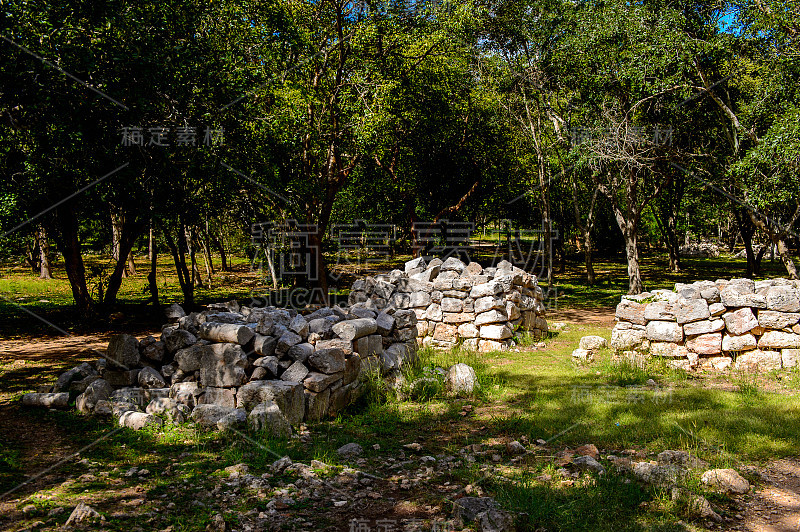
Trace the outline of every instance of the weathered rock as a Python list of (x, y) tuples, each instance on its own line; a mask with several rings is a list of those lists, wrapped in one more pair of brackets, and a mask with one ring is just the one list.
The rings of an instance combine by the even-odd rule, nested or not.
[(683, 328), (686, 336), (705, 334), (721, 331), (725, 328), (725, 322), (721, 319), (715, 319), (711, 320), (703, 320), (685, 324)]
[(613, 349), (620, 350), (631, 349), (639, 347), (646, 339), (646, 331), (644, 328), (638, 329), (633, 329), (629, 327), (627, 323), (619, 322), (612, 331), (611, 343), (610, 344)]
[(701, 482), (710, 486), (720, 491), (727, 493), (742, 494), (747, 493), (750, 489), (749, 482), (733, 469), (714, 469), (705, 472), (701, 477)]
[(503, 340), (511, 337), (513, 333), (508, 325), (502, 324), (493, 324), (491, 325), (484, 325), (480, 327), (479, 332), (481, 338), (491, 340)]
[(98, 379), (91, 383), (82, 394), (76, 398), (76, 409), (80, 412), (87, 414), (93, 413), (97, 403), (102, 400), (108, 400), (114, 390), (108, 382), (103, 379)]
[(140, 412), (130, 411), (126, 411), (119, 416), (119, 425), (126, 427), (132, 430), (140, 430), (146, 427), (159, 427), (163, 426), (163, 420), (155, 415)]
[(231, 407), (209, 404), (201, 404), (194, 409), (191, 416), (192, 420), (202, 427), (208, 429), (213, 429), (217, 428), (217, 423), (226, 416), (233, 413), (236, 409)]
[(323, 373), (330, 374), (337, 373), (343, 371), (345, 367), (345, 355), (341, 348), (318, 348), (308, 356), (307, 362), (311, 367)]
[(291, 425), (297, 425), (302, 421), (305, 408), (304, 404), (303, 385), (295, 382), (269, 380), (271, 381), (251, 381), (237, 390), (237, 407), (250, 411), (257, 405), (269, 400), (276, 403)]
[(87, 377), (98, 375), (98, 373), (89, 363), (83, 363), (68, 370), (60, 375), (52, 391), (55, 393), (66, 392), (70, 390), (71, 385), (75, 382), (85, 379)]
[(486, 497), (463, 497), (454, 501), (453, 507), (454, 519), (456, 526), (460, 527), (464, 527), (474, 522), (479, 514), (491, 510), (501, 510), (494, 498)]
[(646, 333), (648, 340), (668, 342), (683, 342), (683, 329), (678, 323), (667, 321), (650, 321), (647, 325)]
[(789, 313), (766, 310), (759, 310), (757, 318), (759, 326), (768, 329), (779, 329), (790, 328), (795, 325), (800, 321), (800, 313)]
[(601, 475), (605, 473), (605, 469), (596, 459), (591, 456), (580, 456), (573, 459), (572, 462), (573, 466), (581, 470), (587, 470), (595, 473)]
[(247, 412), (242, 409), (233, 409), (233, 411), (224, 415), (217, 421), (216, 428), (220, 431), (227, 431), (233, 429), (240, 429), (244, 427), (247, 422)]
[(255, 334), (253, 341), (253, 351), (257, 354), (266, 357), (273, 356), (277, 348), (277, 344), (278, 340), (274, 337), (270, 336), (266, 336), (259, 334)]
[(200, 337), (214, 342), (244, 345), (254, 338), (255, 333), (254, 330), (246, 325), (241, 324), (227, 323), (207, 322), (200, 325), (199, 330)]
[(307, 337), (309, 333), (309, 325), (305, 318), (299, 314), (293, 318), (289, 325), (289, 329), (297, 334), (303, 338)]
[(359, 456), (363, 454), (363, 450), (362, 446), (354, 442), (346, 444), (337, 449), (337, 454), (344, 458), (354, 458)]
[(473, 368), (466, 364), (462, 363), (458, 363), (450, 367), (446, 376), (446, 381), (447, 387), (452, 393), (461, 394), (472, 394), (477, 384), (477, 377)]
[(22, 404), (25, 406), (29, 406), (64, 409), (69, 407), (69, 393), (65, 392), (60, 392), (56, 393), (27, 393), (22, 396)]
[(200, 376), (199, 381), (203, 387), (223, 387), (240, 386), (248, 380), (245, 371), (248, 361), (246, 355), (240, 346), (232, 343), (224, 343), (222, 344), (212, 344), (205, 346), (201, 359)]
[(754, 349), (757, 347), (757, 339), (751, 334), (747, 334), (736, 336), (725, 334), (722, 341), (722, 350), (726, 352), (737, 351), (744, 351)]
[(573, 351), (571, 355), (573, 359), (580, 363), (591, 363), (594, 359), (594, 352), (586, 349), (578, 348)]
[(615, 316), (620, 320), (641, 325), (646, 325), (646, 320), (644, 316), (645, 309), (645, 305), (629, 299), (623, 298), (617, 306)]
[(166, 382), (159, 372), (150, 367), (145, 367), (139, 372), (138, 381), (139, 386), (143, 388), (163, 388), (167, 386)]
[(247, 416), (247, 422), (249, 427), (254, 431), (264, 431), (273, 436), (287, 438), (292, 434), (291, 425), (277, 404), (267, 399), (253, 408)]
[(204, 389), (202, 394), (197, 399), (198, 404), (211, 404), (225, 407), (234, 408), (236, 407), (236, 400), (234, 390), (229, 388), (220, 388), (210, 387)]
[(473, 286), (469, 293), (469, 297), (476, 299), (499, 294), (503, 292), (503, 288), (501, 284), (494, 281), (489, 281), (489, 282)]
[(677, 323), (682, 324), (709, 319), (710, 313), (707, 300), (702, 299), (679, 299), (675, 304), (675, 312)]
[(674, 465), (656, 465), (649, 462), (638, 462), (633, 464), (632, 472), (638, 479), (646, 483), (662, 486), (674, 484), (684, 472), (681, 467)]
[(721, 353), (722, 333), (714, 333), (704, 334), (688, 338), (685, 344), (687, 349), (697, 354), (712, 355)]
[(793, 287), (787, 286), (774, 286), (768, 289), (766, 296), (766, 305), (768, 309), (775, 311), (793, 313), (800, 312), (800, 292)]
[(313, 353), (315, 349), (314, 346), (309, 343), (301, 343), (290, 347), (287, 353), (290, 358), (297, 362), (301, 363), (306, 361)]
[(172, 354), (179, 350), (197, 343), (197, 337), (188, 331), (181, 329), (171, 329), (162, 331), (162, 335), (161, 339), (164, 343), (166, 352)]
[(794, 368), (800, 365), (800, 349), (782, 349), (781, 352), (782, 367), (785, 369)]
[(770, 330), (765, 332), (760, 338), (758, 342), (758, 346), (760, 349), (769, 348), (800, 348), (800, 335), (781, 331)]
[(600, 349), (608, 347), (608, 343), (606, 339), (602, 337), (598, 336), (585, 336), (580, 339), (579, 344), (579, 348), (584, 349), (588, 351), (599, 351)]
[(757, 349), (739, 354), (736, 358), (734, 365), (735, 369), (747, 372), (763, 372), (781, 369), (782, 365), (782, 355), (780, 351), (769, 351)]
[(90, 524), (106, 520), (98, 512), (88, 505), (83, 502), (79, 502), (68, 518), (65, 524), (65, 527), (81, 527)]
[(477, 315), (473, 323), (477, 326), (507, 322), (509, 319), (505, 309), (496, 309), (494, 310), (490, 310)]
[(200, 344), (196, 344), (179, 350), (175, 353), (175, 361), (177, 362), (179, 369), (187, 373), (190, 373), (199, 370), (201, 365), (201, 361), (205, 346)]
[(742, 308), (735, 311), (725, 313), (723, 316), (727, 330), (734, 335), (743, 335), (759, 325), (758, 321), (750, 308)]
[(298, 382), (302, 382), (305, 377), (309, 374), (309, 370), (303, 363), (299, 361), (295, 361), (292, 365), (287, 368), (281, 376), (281, 380), (287, 381)]
[(155, 341), (143, 347), (142, 354), (148, 359), (155, 362), (161, 362), (164, 360), (166, 353), (166, 348), (164, 342), (159, 341)]
[(139, 344), (138, 340), (133, 336), (125, 334), (114, 335), (110, 340), (106, 353), (107, 358), (124, 369), (130, 369), (139, 365), (140, 361)]

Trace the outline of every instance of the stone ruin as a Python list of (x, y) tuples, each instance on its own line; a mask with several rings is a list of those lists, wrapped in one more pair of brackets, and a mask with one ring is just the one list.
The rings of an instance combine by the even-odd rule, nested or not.
[(747, 279), (702, 281), (691, 284), (676, 284), (674, 291), (656, 290), (635, 296), (623, 296), (616, 309), (617, 323), (612, 332), (611, 345), (616, 357), (624, 357), (639, 362), (648, 355), (668, 358), (670, 366), (687, 370), (697, 369), (722, 370), (733, 367), (738, 370), (754, 372), (796, 367), (800, 358), (800, 281), (783, 279), (756, 281)]
[(129, 335), (115, 335), (109, 343), (106, 356), (93, 364), (85, 363), (62, 374), (49, 392), (23, 395), (23, 405), (67, 408), (72, 397), (81, 413), (117, 416), (121, 425), (136, 429), (152, 424), (161, 425), (164, 417), (179, 423), (191, 419), (206, 427), (226, 428), (247, 424), (256, 430), (266, 428), (278, 435), (286, 435), (304, 420), (318, 420), (337, 413), (360, 396), (371, 373), (386, 375), (413, 361), (417, 350), (416, 314), (410, 310), (388, 308), (380, 314), (357, 306), (348, 310), (339, 307), (321, 308), (304, 316), (292, 310), (246, 307), (234, 302), (213, 304), (205, 311), (188, 315), (176, 304), (167, 309), (168, 324), (163, 326), (160, 340), (150, 336), (140, 341)]
[(303, 316), (294, 310), (241, 306), (235, 301), (210, 305), (206, 311), (187, 314), (179, 305), (171, 305), (159, 339), (149, 336), (140, 341), (126, 333), (112, 337), (104, 358), (67, 370), (47, 392), (25, 394), (21, 400), (25, 405), (67, 409), (73, 398), (80, 413), (117, 416), (121, 425), (136, 429), (163, 423), (164, 418), (178, 423), (191, 419), (206, 427), (224, 429), (246, 424), (255, 430), (266, 429), (277, 435), (289, 435), (292, 426), (334, 415), (365, 392), (365, 382), (374, 376), (390, 377), (415, 360), (418, 344), (449, 348), (461, 343), (467, 348), (486, 351), (508, 347), (516, 329), (527, 328), (539, 337), (547, 331), (541, 292), (534, 277), (504, 261), (495, 268), (482, 268), (476, 263), (465, 264), (453, 257), (444, 261), (416, 259), (406, 263), (405, 270), (355, 281), (347, 309), (337, 306), (321, 308)]
[(415, 312), (420, 345), (448, 349), (460, 344), (467, 349), (484, 352), (507, 349), (512, 343), (517, 330), (527, 331), (536, 338), (542, 337), (548, 330), (543, 302), (543, 291), (538, 285), (536, 277), (504, 260), (495, 267), (484, 268), (476, 262), (465, 263), (453, 256), (445, 260), (418, 258), (405, 263), (405, 271), (395, 270), (389, 273), (357, 280), (353, 283), (348, 303), (354, 308), (359, 307), (380, 311), (385, 308), (409, 309)]

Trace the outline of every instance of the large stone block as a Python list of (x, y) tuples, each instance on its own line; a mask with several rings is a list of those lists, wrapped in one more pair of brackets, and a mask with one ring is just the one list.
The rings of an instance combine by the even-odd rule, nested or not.
[(489, 282), (473, 286), (469, 293), (469, 296), (476, 299), (489, 296), (493, 296), (502, 293), (503, 289), (502, 285), (494, 281), (489, 281)]
[(288, 367), (281, 375), (280, 379), (286, 381), (297, 382), (301, 382), (309, 374), (309, 370), (301, 361), (296, 361)]
[(475, 338), (479, 337), (479, 330), (477, 326), (472, 323), (465, 323), (458, 326), (457, 333), (459, 338)]
[(750, 308), (742, 308), (732, 312), (728, 312), (723, 315), (727, 330), (733, 335), (743, 335), (759, 325), (758, 320)]
[(266, 401), (254, 407), (249, 413), (247, 417), (247, 423), (249, 428), (254, 431), (263, 431), (275, 437), (288, 438), (291, 434), (291, 427), (288, 420), (277, 404), (271, 401)]
[(203, 387), (228, 387), (239, 386), (245, 383), (247, 379), (245, 371), (248, 361), (245, 353), (240, 346), (232, 343), (225, 343), (221, 344), (212, 344), (205, 346), (201, 361), (199, 380)]
[(648, 339), (653, 341), (672, 342), (683, 342), (683, 329), (679, 324), (671, 321), (650, 321), (647, 325), (646, 334)]
[(646, 325), (646, 320), (644, 316), (645, 309), (645, 305), (632, 300), (623, 298), (617, 306), (616, 309), (615, 316), (621, 321), (625, 321), (641, 325)]
[(639, 347), (646, 339), (646, 331), (643, 326), (641, 329), (634, 329), (626, 327), (621, 323), (616, 325), (612, 331), (611, 342), (610, 344), (612, 349), (621, 350), (633, 349)]
[(758, 342), (758, 346), (760, 349), (771, 348), (800, 348), (800, 335), (781, 331), (770, 330), (765, 332), (760, 338)]
[(734, 364), (734, 368), (738, 370), (750, 372), (763, 372), (780, 369), (782, 365), (782, 359), (781, 352), (777, 351), (767, 351), (759, 349), (743, 353), (738, 355)]
[(490, 310), (477, 315), (475, 318), (474, 324), (477, 326), (485, 325), (489, 324), (506, 322), (509, 319), (505, 309), (496, 309), (494, 310)]
[(684, 327), (684, 334), (688, 336), (695, 335), (704, 334), (721, 331), (725, 328), (725, 323), (723, 319), (715, 319), (711, 320), (703, 320), (685, 324)]
[(685, 344), (688, 350), (701, 355), (711, 355), (720, 354), (722, 350), (722, 333), (714, 333), (704, 334), (688, 338)]
[(106, 353), (107, 358), (114, 363), (125, 369), (131, 369), (139, 365), (140, 361), (139, 344), (138, 340), (133, 336), (125, 334), (114, 335), (110, 340)]
[(227, 388), (221, 388), (209, 387), (204, 389), (202, 395), (199, 396), (197, 400), (198, 404), (215, 405), (231, 408), (235, 408), (236, 404), (236, 397), (233, 389)]
[(782, 349), (781, 351), (782, 367), (785, 369), (794, 368), (800, 365), (800, 349)]
[(730, 352), (745, 351), (755, 349), (757, 346), (757, 341), (754, 335), (750, 334), (747, 334), (736, 336), (725, 334), (722, 341), (722, 350), (726, 352)]
[(674, 306), (670, 301), (655, 301), (646, 305), (644, 311), (644, 319), (648, 321), (654, 320), (663, 321), (676, 321)]
[(175, 362), (177, 362), (179, 369), (185, 373), (190, 373), (199, 370), (201, 366), (201, 361), (205, 346), (203, 345), (197, 344), (178, 350), (175, 354)]
[(323, 373), (330, 374), (337, 373), (343, 371), (345, 367), (345, 354), (343, 350), (337, 347), (323, 348), (318, 347), (308, 358), (307, 362), (309, 366)]
[(305, 421), (320, 421), (326, 417), (330, 400), (330, 389), (325, 389), (320, 392), (315, 392), (308, 390), (304, 391), (306, 408), (305, 417)]
[(508, 325), (502, 324), (491, 324), (489, 325), (484, 325), (480, 327), (479, 332), (480, 338), (490, 340), (503, 340), (511, 337), (513, 333)]
[(471, 322), (476, 322), (476, 317), (474, 313), (466, 312), (462, 312), (458, 313), (444, 313), (442, 322), (449, 324), (459, 324)]
[(457, 339), (458, 331), (458, 327), (455, 325), (442, 323), (438, 323), (435, 328), (433, 335), (433, 339), (439, 341), (455, 342)]
[(707, 319), (710, 317), (710, 313), (707, 300), (702, 299), (679, 299), (675, 304), (675, 313), (678, 324), (684, 324)]
[(199, 334), (201, 338), (215, 342), (224, 343), (231, 343), (240, 345), (244, 345), (253, 339), (255, 333), (253, 329), (244, 324), (207, 322), (200, 325), (199, 330)]
[(416, 325), (418, 320), (417, 316), (414, 311), (401, 309), (394, 312), (395, 328), (407, 328)]
[(760, 327), (767, 329), (779, 329), (790, 328), (795, 325), (800, 321), (800, 313), (791, 313), (768, 310), (759, 310), (757, 318)]
[(768, 289), (766, 296), (766, 305), (769, 310), (793, 313), (800, 312), (800, 292), (793, 287), (787, 286), (774, 286)]
[(444, 297), (440, 304), (442, 312), (457, 313), (463, 311), (463, 301), (460, 299), (452, 297)]
[(239, 388), (236, 396), (237, 402), (237, 407), (249, 411), (265, 401), (269, 400), (277, 404), (292, 426), (297, 425), (302, 421), (305, 410), (303, 388), (302, 384), (294, 382), (270, 380), (268, 381), (252, 381)]

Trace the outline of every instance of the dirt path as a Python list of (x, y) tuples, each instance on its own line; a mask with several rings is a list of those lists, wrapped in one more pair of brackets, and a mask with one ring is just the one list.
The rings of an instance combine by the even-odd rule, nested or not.
[[(84, 335), (54, 336), (8, 340), (0, 341), (0, 360), (13, 360), (17, 359), (43, 361), (63, 362), (76, 357), (80, 358), (89, 355), (94, 350), (104, 352), (111, 337), (119, 332), (115, 331)], [(158, 335), (160, 331), (152, 331), (144, 330), (140, 331), (126, 332), (141, 339), (149, 334)]]
[(615, 315), (615, 307), (600, 307), (598, 308), (591, 308), (583, 309), (579, 308), (567, 309), (559, 309), (547, 312), (547, 317), (548, 322), (564, 322), (582, 324), (604, 325), (613, 328)]
[(744, 497), (739, 500), (743, 508), (741, 524), (733, 529), (751, 532), (797, 532), (800, 528), (800, 457), (795, 457), (773, 461), (759, 472), (763, 483), (756, 490), (754, 495)]

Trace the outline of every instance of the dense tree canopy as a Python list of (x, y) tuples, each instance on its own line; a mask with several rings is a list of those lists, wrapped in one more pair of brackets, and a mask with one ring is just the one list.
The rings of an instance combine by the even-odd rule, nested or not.
[[(592, 253), (618, 254), (627, 260), (630, 292), (645, 288), (637, 263), (643, 244), (668, 251), (672, 270), (680, 268), (680, 245), (701, 237), (745, 244), (749, 276), (758, 272), (757, 242), (773, 246), (793, 278), (800, 205), (796, 34), (800, 27), (797, 9), (778, 2), (580, 2), (527, 0), (415, 2), (269, 0), (264, 2), (135, 2), (121, 0), (97, 4), (31, 1), (6, 4), (2, 11), (0, 129), (0, 221), (3, 259), (24, 258), (46, 278), (51, 250), (62, 254), (77, 307), (87, 314), (98, 304), (113, 305), (137, 243), (149, 242), (153, 267), (159, 250), (173, 257), (187, 304), (203, 279), (195, 255), (227, 254), (232, 233), (246, 234), (256, 222), (291, 219), (309, 229), (308, 246), (329, 251), (333, 225), (358, 219), (394, 224), (409, 250), (419, 250), (412, 227), (419, 222), (472, 221), (478, 227), (502, 223), (543, 230), (546, 279), (554, 278), (553, 258), (581, 252), (590, 284), (594, 281)], [(324, 293), (330, 278), (325, 254), (317, 252), (310, 268)], [(109, 253), (107, 268), (87, 269), (82, 257), (88, 251)], [(152, 301), (159, 302), (153, 268)]]

